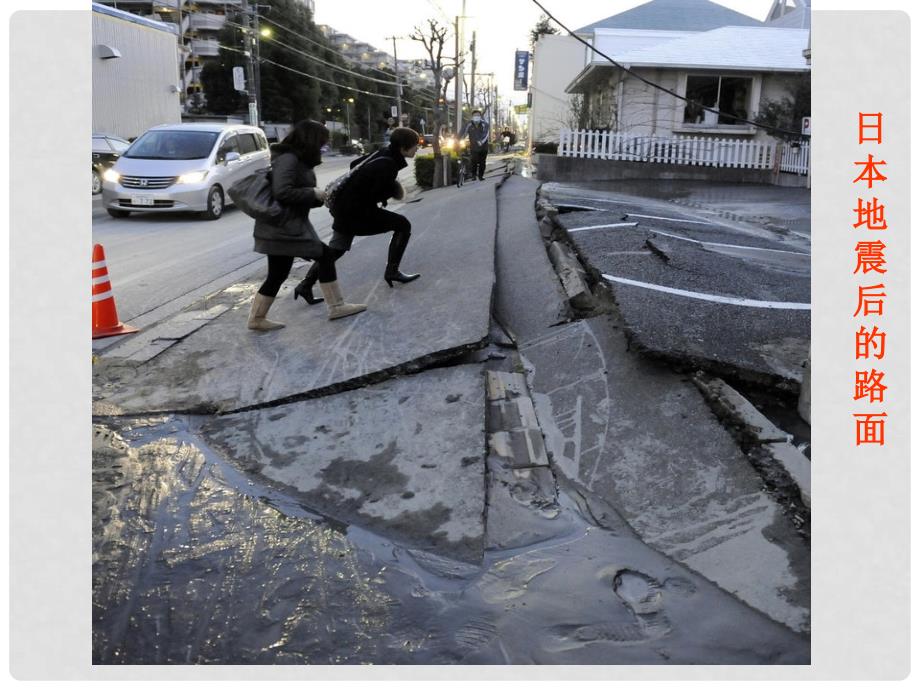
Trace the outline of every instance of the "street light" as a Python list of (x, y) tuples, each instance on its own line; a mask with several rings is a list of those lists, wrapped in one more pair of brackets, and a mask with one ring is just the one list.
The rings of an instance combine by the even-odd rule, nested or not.
[(354, 97), (350, 97), (345, 99), (344, 99), (346, 106), (347, 131), (348, 137), (348, 146), (350, 146), (352, 138), (351, 127), (350, 109), (350, 105), (354, 103)]

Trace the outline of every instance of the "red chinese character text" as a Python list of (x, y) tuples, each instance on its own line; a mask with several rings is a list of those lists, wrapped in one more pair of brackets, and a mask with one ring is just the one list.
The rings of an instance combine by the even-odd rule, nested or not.
[(852, 182), (866, 181), (868, 184), (868, 188), (872, 188), (874, 182), (887, 180), (887, 177), (878, 170), (878, 166), (887, 165), (887, 162), (883, 160), (879, 161), (875, 161), (872, 154), (868, 154), (868, 160), (854, 162), (854, 165), (862, 165), (863, 168), (859, 175)]
[(855, 374), (855, 391), (853, 399), (858, 400), (868, 397), (870, 402), (884, 402), (884, 392), (888, 388), (881, 382), (885, 375), (884, 372), (875, 371), (874, 367), (871, 371), (857, 371)]
[(858, 273), (861, 268), (863, 275), (872, 271), (883, 274), (887, 272), (884, 254), (885, 244), (880, 241), (861, 241), (856, 244), (855, 249), (857, 256), (857, 265), (852, 273)]
[(853, 414), (856, 419), (856, 445), (867, 444), (871, 444), (884, 445), (885, 416), (886, 418), (888, 413), (877, 413), (873, 414)]
[(852, 210), (857, 213), (857, 222), (853, 224), (854, 229), (866, 224), (868, 230), (883, 230), (888, 228), (885, 216), (885, 206), (878, 203), (878, 199), (874, 197), (868, 202), (861, 198), (858, 199), (858, 207)]
[[(859, 112), (859, 143), (870, 142), (882, 143), (882, 113), (865, 113)], [(870, 136), (874, 130), (875, 136)]]
[(880, 360), (884, 358), (885, 354), (885, 349), (886, 333), (879, 331), (877, 327), (873, 326), (872, 331), (869, 331), (862, 325), (856, 335), (856, 359), (868, 359), (870, 355), (870, 350), (875, 352), (874, 357)]
[(874, 314), (883, 315), (883, 298), (886, 297), (886, 292), (874, 292), (877, 290), (883, 290), (885, 287), (884, 283), (871, 286), (859, 286), (859, 303), (853, 316), (857, 316), (861, 311), (863, 316)]

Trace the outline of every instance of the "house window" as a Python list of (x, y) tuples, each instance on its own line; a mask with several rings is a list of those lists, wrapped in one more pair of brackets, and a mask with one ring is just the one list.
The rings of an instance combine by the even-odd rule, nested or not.
[[(686, 94), (687, 101), (684, 112), (684, 124), (723, 125), (742, 124), (739, 119), (748, 119), (753, 82), (749, 77), (712, 76), (695, 76), (691, 75), (687, 77)], [(707, 111), (705, 107), (717, 109), (719, 113)]]

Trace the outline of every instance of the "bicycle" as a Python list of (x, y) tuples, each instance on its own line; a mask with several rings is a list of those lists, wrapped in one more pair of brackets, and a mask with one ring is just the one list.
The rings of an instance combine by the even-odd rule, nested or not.
[(468, 174), (471, 158), (465, 149), (460, 155), (458, 168), (456, 185), (458, 188), (463, 186)]

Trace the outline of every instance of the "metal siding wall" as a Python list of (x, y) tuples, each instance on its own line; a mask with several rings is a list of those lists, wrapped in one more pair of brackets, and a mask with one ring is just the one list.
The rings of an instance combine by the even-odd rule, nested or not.
[[(181, 121), (180, 94), (172, 92), (170, 87), (179, 84), (178, 68), (178, 39), (174, 34), (138, 25), (94, 12), (92, 56), (93, 64), (93, 130), (127, 137), (136, 137), (152, 126), (165, 123), (177, 123)], [(96, 57), (96, 44), (104, 44), (118, 49), (123, 57), (104, 60)]]

